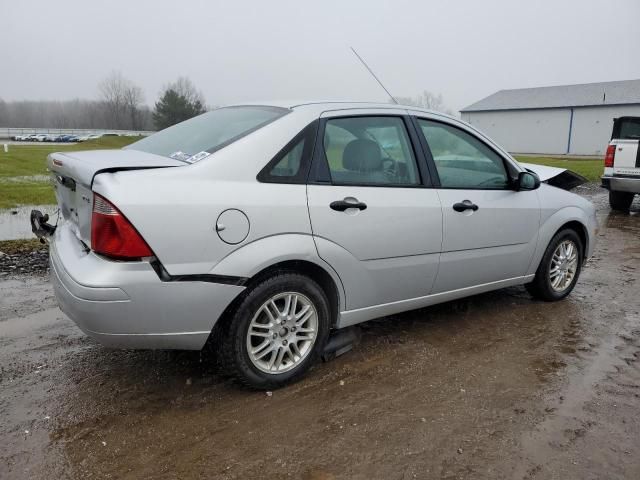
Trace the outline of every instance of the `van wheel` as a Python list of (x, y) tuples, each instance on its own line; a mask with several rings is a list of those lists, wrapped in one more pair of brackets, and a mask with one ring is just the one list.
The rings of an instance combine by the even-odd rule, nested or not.
[(614, 191), (609, 191), (609, 201), (610, 205), (613, 210), (622, 211), (629, 211), (632, 202), (634, 197), (634, 193)]
[(312, 278), (296, 273), (285, 272), (277, 274), (250, 287), (221, 333), (221, 360), (224, 369), (242, 384), (255, 389), (275, 389), (297, 380), (306, 373), (319, 357), (325, 346), (329, 334), (330, 318), (329, 304), (323, 289)]
[(538, 268), (533, 282), (524, 286), (533, 297), (546, 301), (555, 301), (563, 299), (573, 290), (580, 274), (583, 255), (583, 247), (581, 239), (573, 229), (566, 229), (557, 233), (549, 244)]

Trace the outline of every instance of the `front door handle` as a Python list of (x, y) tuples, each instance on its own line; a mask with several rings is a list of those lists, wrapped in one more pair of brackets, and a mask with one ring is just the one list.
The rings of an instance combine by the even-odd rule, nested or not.
[(347, 201), (347, 199), (341, 200), (331, 202), (330, 208), (334, 210), (343, 212), (350, 208), (356, 208), (360, 210), (364, 210), (368, 207), (365, 203), (357, 201), (357, 199), (352, 199), (351, 201)]
[(468, 210), (476, 211), (480, 208), (477, 205), (468, 200), (464, 200), (463, 202), (458, 202), (453, 205), (453, 209), (457, 212), (462, 212)]

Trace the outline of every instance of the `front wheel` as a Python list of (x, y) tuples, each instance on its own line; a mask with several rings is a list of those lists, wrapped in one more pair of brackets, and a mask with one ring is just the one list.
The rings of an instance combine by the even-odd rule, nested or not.
[(251, 286), (222, 331), (221, 344), (222, 364), (229, 374), (245, 385), (256, 389), (275, 389), (299, 379), (316, 362), (326, 343), (330, 325), (330, 312), (327, 298), (320, 286), (309, 277), (296, 273), (282, 272)]
[(622, 211), (629, 211), (632, 201), (633, 203), (634, 194), (629, 192), (609, 191), (609, 200), (610, 206), (613, 210)]
[(533, 297), (546, 301), (556, 301), (564, 298), (573, 290), (580, 274), (583, 255), (583, 247), (581, 239), (573, 229), (566, 229), (557, 233), (552, 239), (547, 248), (538, 268), (534, 280), (525, 286)]

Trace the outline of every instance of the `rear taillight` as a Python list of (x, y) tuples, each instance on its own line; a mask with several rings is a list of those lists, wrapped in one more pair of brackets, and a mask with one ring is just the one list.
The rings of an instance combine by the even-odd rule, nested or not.
[(616, 147), (615, 145), (609, 145), (606, 152), (604, 163), (605, 168), (610, 168), (614, 166), (615, 153)]
[(119, 259), (132, 259), (151, 256), (154, 255), (146, 242), (126, 218), (113, 204), (103, 197), (94, 193), (94, 198), (91, 229), (91, 246), (94, 252)]

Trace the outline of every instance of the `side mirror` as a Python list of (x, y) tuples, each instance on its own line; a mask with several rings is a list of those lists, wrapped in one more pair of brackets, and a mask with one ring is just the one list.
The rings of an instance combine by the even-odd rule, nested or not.
[(535, 190), (535, 189), (539, 188), (541, 182), (538, 176), (534, 173), (529, 171), (520, 172), (517, 179), (515, 183), (516, 190), (519, 191)]

